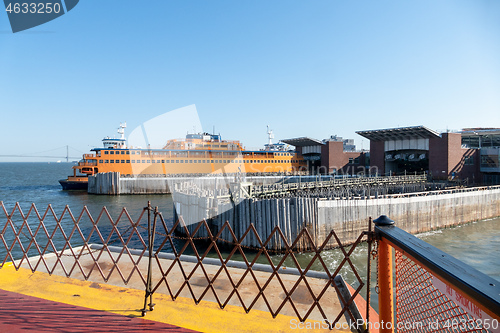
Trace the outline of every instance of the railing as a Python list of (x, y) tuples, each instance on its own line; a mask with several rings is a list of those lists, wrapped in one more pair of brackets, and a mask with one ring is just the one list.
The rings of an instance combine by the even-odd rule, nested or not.
[(323, 180), (303, 182), (285, 183), (286, 184), (278, 183), (268, 185), (252, 186), (252, 196), (263, 196), (281, 192), (293, 191), (338, 186), (357, 186), (375, 184), (391, 184), (396, 183), (419, 182), (425, 182), (428, 177), (424, 174), (422, 175), (390, 176), (386, 177), (360, 177)]
[(78, 166), (97, 166), (97, 161), (91, 161), (93, 162), (87, 161), (85, 162), (80, 162), (79, 161)]
[[(159, 211), (148, 203), (138, 218), (134, 220), (124, 207), (115, 219), (104, 206), (96, 217), (85, 207), (75, 215), (67, 205), (59, 216), (49, 204), (46, 210), (40, 212), (33, 203), (25, 213), (18, 203), (10, 211), (0, 201), (0, 268), (10, 261), (16, 269), (27, 268), (33, 272), (37, 271), (94, 281), (129, 285), (146, 290), (142, 315), (154, 309), (153, 297), (155, 293), (169, 294), (173, 301), (180, 297), (190, 297), (197, 304), (203, 300), (215, 302), (222, 310), (228, 305), (240, 306), (247, 312), (257, 308), (269, 312), (273, 317), (284, 314), (296, 317), (301, 321), (311, 319), (328, 324), (330, 328), (337, 327), (344, 315), (348, 323), (356, 323), (360, 316), (353, 304), (367, 282), (358, 272), (350, 257), (356, 248), (369, 235), (369, 231), (362, 232), (353, 245), (345, 246), (332, 229), (322, 244), (315, 244), (309, 230), (304, 227), (290, 243), (278, 226), (267, 235), (260, 235), (252, 223), (239, 238), (227, 222), (215, 234), (207, 221), (200, 221), (193, 230), (186, 226), (181, 216), (174, 224), (168, 222)], [(342, 257), (339, 264), (334, 267), (327, 265), (322, 256), (323, 250), (332, 239), (336, 242)], [(347, 295), (340, 291), (339, 274), (347, 269), (355, 276), (355, 289)], [(308, 243), (314, 254), (307, 264), (300, 265), (297, 256), (298, 245)], [(274, 241), (284, 242), (286, 250), (277, 258), (272, 258), (266, 245)], [(256, 239), (259, 247), (250, 249), (243, 245), (248, 238)], [(175, 236), (176, 228), (183, 228), (185, 237)], [(363, 325), (350, 326), (362, 333)], [(312, 266), (319, 267), (319, 271), (312, 271)], [(199, 237), (202, 229), (207, 236)], [(221, 241), (225, 244), (223, 251), (220, 247)], [(223, 240), (223, 234), (231, 236)], [(370, 249), (367, 258), (369, 267)], [(241, 260), (233, 260), (237, 255)]]
[[(375, 220), (375, 231), (378, 242), (378, 250), (375, 254), (378, 258), (378, 273), (379, 311), (381, 332), (500, 332), (500, 283), (438, 249), (394, 226), (394, 222), (384, 215)], [(393, 266), (392, 255), (395, 250), (395, 303), (393, 295)]]

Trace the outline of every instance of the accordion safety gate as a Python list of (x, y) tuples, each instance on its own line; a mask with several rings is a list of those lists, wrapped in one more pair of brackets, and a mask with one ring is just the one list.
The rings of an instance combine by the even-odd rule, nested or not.
[[(88, 280), (96, 277), (108, 284), (116, 280), (125, 285), (130, 285), (134, 279), (139, 282), (133, 287), (145, 290), (142, 316), (155, 308), (154, 293), (169, 294), (172, 300), (188, 295), (196, 304), (207, 300), (215, 303), (222, 309), (229, 305), (239, 306), (247, 313), (253, 309), (265, 310), (274, 317), (287, 311), (301, 322), (308, 320), (320, 321), (332, 330), (345, 317), (346, 321), (357, 325), (349, 326), (356, 332), (500, 332), (500, 283), (436, 248), (398, 228), (393, 221), (383, 215), (374, 220), (375, 230), (371, 230), (371, 219), (354, 244), (344, 245), (332, 229), (323, 243), (316, 244), (308, 228), (303, 228), (291, 239), (286, 237), (278, 226), (268, 235), (261, 236), (253, 224), (238, 237), (227, 222), (215, 233), (205, 219), (189, 230), (180, 215), (176, 223), (166, 221), (162, 214), (149, 203), (135, 220), (124, 207), (115, 218), (105, 207), (95, 216), (85, 207), (76, 215), (66, 206), (60, 215), (50, 206), (42, 211), (31, 205), (25, 212), (18, 203), (10, 210), (0, 201), (0, 268), (10, 261), (18, 269), (22, 268), (70, 277)], [(360, 311), (352, 305), (361, 297), (362, 288), (366, 288), (366, 304), (370, 304), (370, 272), (372, 259), (377, 259), (377, 274), (375, 290), (378, 294), (379, 316), (370, 320), (370, 307)], [(363, 241), (367, 241), (366, 274), (360, 274), (352, 259), (353, 254)], [(337, 278), (347, 270), (354, 276), (350, 282), (354, 287), (347, 296), (341, 292)], [(341, 255), (339, 262), (332, 266), (325, 263), (325, 250), (334, 243)], [(310, 248), (310, 259), (301, 265), (297, 257), (297, 244)], [(277, 256), (266, 246), (271, 242), (282, 242), (284, 250)], [(244, 246), (246, 237), (252, 237), (260, 246), (251, 248)], [(182, 237), (175, 234), (177, 228), (185, 230)], [(242, 292), (242, 286), (247, 286), (251, 292)], [(283, 297), (273, 296), (272, 288)], [(335, 298), (338, 302), (337, 308), (331, 306)], [(221, 239), (222, 234), (230, 235), (230, 239)]]
[[(268, 312), (273, 317), (283, 314), (297, 318), (297, 322), (313, 321), (322, 324), (321, 328), (338, 328), (339, 323), (349, 323), (356, 332), (364, 332), (366, 327), (358, 323), (361, 313), (354, 305), (361, 297), (360, 292), (366, 287), (369, 300), (369, 272), (359, 273), (351, 257), (363, 241), (369, 241), (365, 262), (370, 266), (372, 233), (369, 229), (372, 221), (367, 221), (367, 230), (362, 232), (354, 244), (344, 245), (332, 229), (321, 244), (316, 244), (308, 228), (301, 229), (293, 238), (286, 237), (278, 226), (268, 235), (261, 237), (253, 224), (238, 237), (227, 222), (215, 234), (205, 219), (188, 229), (181, 216), (174, 223), (165, 219), (157, 207), (153, 208), (149, 202), (135, 220), (124, 207), (115, 218), (105, 207), (94, 215), (85, 207), (75, 215), (67, 205), (59, 215), (50, 205), (44, 210), (39, 210), (33, 203), (26, 211), (18, 204), (9, 209), (0, 201), (0, 268), (10, 261), (16, 269), (27, 269), (74, 278), (129, 286), (134, 283), (133, 288), (145, 290), (144, 304), (141, 310), (143, 316), (155, 309), (154, 293), (169, 294), (172, 300), (182, 297), (191, 298), (196, 305), (203, 301), (215, 302), (222, 310), (229, 305), (241, 307), (247, 313), (254, 309)], [(352, 286), (348, 295), (340, 290), (339, 277), (347, 270), (352, 277), (349, 282)], [(341, 259), (334, 263), (325, 263), (326, 248), (330, 248), (334, 244)], [(306, 262), (297, 260), (298, 243), (306, 246), (311, 252)], [(266, 246), (271, 242), (282, 242), (284, 250), (277, 255)], [(250, 248), (244, 245), (247, 237), (252, 237), (260, 246)], [(176, 235), (175, 231), (181, 227), (184, 231), (183, 236)], [(221, 234), (229, 232), (231, 238), (222, 240)], [(365, 315), (369, 318), (369, 307), (366, 307)]]

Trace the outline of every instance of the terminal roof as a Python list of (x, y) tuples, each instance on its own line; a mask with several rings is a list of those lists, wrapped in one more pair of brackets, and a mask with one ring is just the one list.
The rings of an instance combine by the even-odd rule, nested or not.
[(307, 137), (298, 137), (300, 138), (295, 138), (283, 140), (280, 141), (296, 147), (312, 146), (321, 145), (325, 145), (322, 141), (315, 139)]
[(356, 133), (372, 141), (382, 141), (397, 140), (417, 138), (432, 138), (440, 136), (438, 132), (434, 131), (423, 126), (413, 126), (409, 127), (404, 127), (385, 129), (373, 130), (361, 131), (357, 131)]
[(465, 128), (460, 132), (462, 135), (462, 137), (467, 136), (487, 135), (500, 135), (500, 128)]

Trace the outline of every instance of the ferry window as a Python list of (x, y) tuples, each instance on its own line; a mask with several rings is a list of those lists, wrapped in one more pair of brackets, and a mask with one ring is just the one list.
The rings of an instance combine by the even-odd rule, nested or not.
[(127, 150), (126, 153), (128, 156), (130, 153), (130, 151)]
[(179, 163), (179, 160), (175, 160), (176, 163)]
[(210, 160), (210, 163), (214, 163), (214, 160)]
[(125, 160), (121, 160), (121, 163), (125, 163)]
[(125, 150), (124, 152), (122, 149), (121, 154), (125, 154)]
[(152, 159), (152, 163), (155, 163), (157, 161), (153, 160)]
[(114, 160), (110, 160), (110, 163), (114, 163)]
[(144, 160), (142, 160), (142, 163), (146, 163), (146, 161)]
[(194, 163), (198, 163), (198, 160), (194, 160)]
[(189, 163), (193, 163), (193, 160), (189, 160)]
[(108, 154), (108, 151), (104, 151), (104, 154)]
[(109, 160), (105, 160), (104, 163), (109, 163)]
[(114, 154), (114, 151), (111, 151), (108, 153), (113, 154)]
[(135, 160), (131, 160), (131, 163), (135, 163)]
[(126, 163), (130, 163), (130, 160), (125, 160)]
[(165, 163), (165, 160), (161, 160), (161, 163)]

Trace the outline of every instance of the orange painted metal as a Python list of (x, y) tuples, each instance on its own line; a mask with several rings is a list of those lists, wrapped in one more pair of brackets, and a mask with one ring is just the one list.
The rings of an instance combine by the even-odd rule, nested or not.
[(392, 256), (393, 248), (383, 239), (379, 241), (378, 256), (378, 283), (380, 292), (379, 295), (379, 308), (380, 332), (385, 333), (390, 333), (394, 332), (394, 314), (393, 291), (393, 269)]

